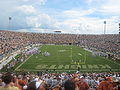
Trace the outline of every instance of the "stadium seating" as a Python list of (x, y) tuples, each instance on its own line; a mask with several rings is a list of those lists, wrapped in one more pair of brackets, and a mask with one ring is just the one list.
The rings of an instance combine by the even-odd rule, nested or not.
[[(7, 85), (11, 86), (8, 88), (11, 88), (15, 90), (68, 90), (68, 88), (72, 90), (103, 90), (103, 88), (104, 84), (106, 84), (106, 86), (104, 88), (106, 88), (106, 90), (114, 90), (115, 87), (117, 89), (115, 90), (120, 90), (120, 73), (82, 73), (78, 71), (75, 73), (65, 73), (67, 72), (59, 73), (60, 72), (54, 73), (48, 73), (47, 71), (45, 72), (39, 72), (35, 73), (31, 72), (17, 73), (0, 73), (0, 90), (4, 90), (5, 86)], [(20, 32), (4, 31), (1, 30), (0, 33), (0, 60), (4, 58), (4, 57), (17, 50), (21, 50), (25, 47), (29, 45), (29, 46), (33, 44), (65, 44), (72, 45), (70, 44), (77, 45), (82, 47), (86, 47), (89, 49), (93, 49), (106, 53), (112, 53), (112, 55), (120, 55), (120, 50), (119, 35), (115, 34), (107, 35), (84, 35), (78, 34), (80, 35), (72, 34), (61, 34), (33, 33)], [(19, 60), (16, 60), (16, 62), (11, 62), (13, 63), (11, 65), (15, 64)], [(47, 55), (49, 54), (48, 52)]]
[(116, 55), (120, 55), (120, 49), (119, 36), (118, 34), (102, 35), (84, 35), (78, 34), (80, 35), (72, 34), (58, 34), (36, 33), (17, 32), (7, 31), (2, 31), (1, 29), (0, 34), (0, 59), (4, 56), (16, 50), (21, 49), (28, 45), (33, 44), (70, 44), (70, 45), (72, 44), (81, 46), (85, 46), (90, 49), (92, 48), (92, 49), (94, 48), (100, 51), (107, 53), (111, 53)]
[[(0, 73), (0, 90), (4, 90), (8, 88), (10, 90), (120, 90), (120, 73), (82, 73), (78, 72), (69, 74), (65, 72), (61, 73), (55, 73), (41, 72), (35, 73), (31, 72), (27, 72), (25, 73)], [(6, 87), (7, 86), (9, 87)]]

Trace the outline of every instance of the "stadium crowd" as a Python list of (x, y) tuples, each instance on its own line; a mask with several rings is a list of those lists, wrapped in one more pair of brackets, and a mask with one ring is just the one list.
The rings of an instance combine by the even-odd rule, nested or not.
[(108, 52), (118, 56), (119, 55), (120, 57), (120, 47), (119, 36), (118, 34), (102, 35), (87, 35), (83, 34), (85, 35), (77, 34), (79, 35), (75, 34), (56, 34), (40, 33), (36, 33), (20, 32), (4, 31), (0, 30), (0, 59), (10, 53), (16, 50), (22, 49), (26, 46), (30, 45), (31, 44), (73, 44), (77, 45), (75, 44), (82, 46), (86, 46), (88, 48), (94, 48), (100, 51), (104, 52)]
[[(27, 72), (29, 73), (0, 73), (0, 90), (120, 90), (120, 73), (82, 73), (78, 72), (73, 74), (64, 73), (58, 74), (60, 73), (45, 73), (41, 72), (37, 73), (38, 74)], [(14, 51), (18, 50), (22, 50), (25, 49), (23, 48), (32, 44), (67, 44), (72, 45), (70, 44), (78, 45), (82, 47), (86, 47), (89, 49), (94, 48), (100, 51), (105, 52), (109, 52), (116, 55), (120, 55), (120, 46), (119, 35), (115, 34), (107, 35), (94, 35), (66, 34), (60, 34), (34, 33), (22, 32), (2, 31), (0, 29), (0, 60), (5, 56), (9, 54)], [(20, 58), (21, 59), (17, 59), (12, 62), (8, 64), (8, 67), (14, 67), (12, 66), (16, 64), (21, 60), (25, 60)]]
[(36, 74), (32, 72), (27, 72), (29, 73), (0, 73), (0, 90), (120, 90), (120, 73), (82, 73), (78, 72), (70, 74), (66, 73), (67, 72), (61, 73), (44, 73), (40, 72), (36, 73)]

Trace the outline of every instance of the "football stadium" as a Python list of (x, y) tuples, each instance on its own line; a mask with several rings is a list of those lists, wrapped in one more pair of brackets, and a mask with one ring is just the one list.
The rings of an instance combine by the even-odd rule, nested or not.
[(120, 90), (120, 18), (119, 7), (120, 1), (106, 0), (107, 1), (101, 0), (70, 0), (72, 1), (66, 0), (5, 0), (0, 2), (0, 63), (0, 90)]
[[(19, 71), (57, 71), (62, 72), (67, 71), (76, 71), (78, 70), (82, 72), (108, 72), (112, 71), (114, 72), (118, 72), (120, 71), (119, 52), (118, 53), (119, 48), (118, 44), (120, 44), (116, 41), (116, 37), (117, 39), (119, 35), (104, 35), (106, 36), (100, 35), (86, 35), (66, 34), (44, 34), (38, 33), (40, 34), (30, 33), (26, 33), (22, 32), (22, 33), (17, 32), (5, 31), (0, 31), (1, 35), (8, 36), (4, 38), (6, 42), (9, 40), (9, 42), (17, 42), (14, 44), (15, 43), (10, 43), (2, 44), (3, 49), (4, 53), (8, 53), (8, 57), (3, 58), (3, 60), (1, 60), (1, 64), (5, 62), (7, 61), (5, 60), (11, 61), (5, 64), (4, 63), (3, 72), (6, 68), (6, 70)], [(104, 47), (103, 45), (99, 46), (99, 42), (104, 44)], [(111, 37), (114, 37), (112, 42), (110, 41)], [(6, 46), (7, 47), (8, 46), (7, 50), (3, 48)], [(92, 40), (88, 39), (90, 38), (94, 38)], [(116, 47), (112, 47), (112, 45), (114, 46), (116, 45)], [(15, 38), (16, 34), (18, 34), (17, 37), (16, 36)], [(19, 38), (20, 40), (22, 42), (19, 42)], [(117, 45), (113, 43), (118, 43)], [(110, 45), (110, 47), (107, 46)], [(14, 53), (12, 52), (15, 51)]]

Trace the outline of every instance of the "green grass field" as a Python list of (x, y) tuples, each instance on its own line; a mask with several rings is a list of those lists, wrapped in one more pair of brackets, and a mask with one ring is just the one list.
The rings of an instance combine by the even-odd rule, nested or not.
[[(16, 68), (16, 71), (33, 71), (48, 70), (53, 71), (51, 70), (62, 71), (67, 71), (69, 70), (74, 71), (78, 70), (78, 66), (80, 70), (81, 71), (85, 71), (89, 72), (94, 71), (98, 72), (103, 71), (111, 71), (109, 70), (116, 71), (120, 71), (120, 64), (112, 61), (112, 60), (107, 59), (103, 57), (95, 56), (94, 56), (89, 52), (84, 50), (84, 49), (77, 46), (67, 45), (43, 45), (39, 47), (39, 51), (40, 49), (41, 53), (35, 55), (31, 55), (27, 60)], [(49, 52), (50, 54), (50, 56), (46, 56), (42, 54), (45, 52)]]

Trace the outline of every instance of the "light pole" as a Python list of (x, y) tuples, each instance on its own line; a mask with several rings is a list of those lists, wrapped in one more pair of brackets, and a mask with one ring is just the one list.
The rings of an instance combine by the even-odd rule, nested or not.
[[(104, 21), (104, 30), (103, 41), (103, 42), (105, 46), (105, 40), (106, 28), (106, 21)], [(105, 50), (103, 46), (103, 50), (105, 53)]]
[(9, 30), (11, 26), (11, 22), (12, 18), (10, 17), (9, 17), (9, 24), (8, 28)]
[(120, 34), (120, 22), (119, 24), (119, 36)]
[(120, 22), (119, 24), (119, 32), (118, 39), (118, 43), (120, 43)]
[(104, 21), (104, 36), (106, 33), (106, 21)]

